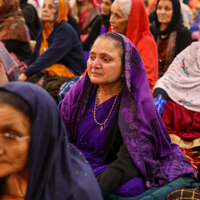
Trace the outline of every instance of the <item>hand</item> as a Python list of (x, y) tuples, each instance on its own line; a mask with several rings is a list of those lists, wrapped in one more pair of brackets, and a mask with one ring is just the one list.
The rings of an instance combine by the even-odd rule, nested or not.
[(166, 105), (167, 101), (163, 99), (161, 94), (158, 95), (158, 96), (154, 101), (155, 104), (159, 114), (161, 115), (163, 111), (164, 106)]
[(27, 80), (28, 79), (26, 75), (23, 73), (19, 76), (19, 80), (17, 80), (22, 82)]

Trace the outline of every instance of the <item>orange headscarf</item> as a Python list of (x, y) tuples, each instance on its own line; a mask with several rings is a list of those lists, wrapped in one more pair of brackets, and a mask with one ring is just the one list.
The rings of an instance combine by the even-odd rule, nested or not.
[[(55, 24), (56, 25), (60, 23), (62, 21), (63, 21), (67, 22), (68, 20), (67, 16), (68, 12), (68, 8), (66, 4), (63, 0), (57, 0), (58, 2), (58, 12), (57, 10), (58, 16), (55, 15), (55, 19), (56, 17), (59, 18), (54, 20), (57, 21)], [(43, 42), (42, 40), (41, 45), (39, 55), (42, 55), (48, 48), (48, 43), (46, 39), (51, 33), (52, 31), (48, 29), (48, 28), (45, 22), (43, 22)], [(55, 0), (54, 1), (55, 3)]]
[(158, 53), (157, 46), (152, 35), (150, 31), (150, 26), (148, 17), (146, 13), (146, 9), (142, 0), (132, 0), (132, 4), (130, 13), (127, 26), (126, 34), (125, 36), (134, 44), (138, 51), (139, 52), (144, 64), (146, 71), (149, 84), (151, 91), (153, 91), (154, 86), (156, 82), (158, 79)]

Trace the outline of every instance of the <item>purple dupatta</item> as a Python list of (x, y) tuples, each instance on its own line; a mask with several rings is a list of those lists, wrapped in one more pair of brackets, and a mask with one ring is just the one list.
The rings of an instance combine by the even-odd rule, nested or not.
[[(144, 65), (137, 50), (130, 40), (124, 36), (120, 35), (123, 41), (125, 53), (124, 59), (125, 79), (126, 84), (122, 92), (118, 121), (119, 127), (126, 146), (133, 161), (145, 178), (147, 188), (151, 188), (153, 186), (159, 186), (167, 182), (170, 182), (179, 177), (184, 176), (189, 176), (196, 179), (196, 173), (182, 152), (179, 146), (171, 143), (169, 135), (155, 106), (148, 82)], [(76, 143), (77, 135), (77, 126), (82, 118), (85, 114), (98, 86), (90, 82), (88, 74), (78, 81), (71, 89), (59, 106), (61, 110), (63, 119), (69, 135), (69, 140), (74, 143)]]

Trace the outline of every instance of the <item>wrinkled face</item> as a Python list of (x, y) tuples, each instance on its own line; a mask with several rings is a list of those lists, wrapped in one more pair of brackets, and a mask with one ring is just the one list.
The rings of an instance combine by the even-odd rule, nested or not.
[(45, 22), (54, 22), (55, 11), (54, 2), (53, 0), (45, 0), (42, 8), (42, 20)]
[[(16, 143), (17, 145), (10, 144), (10, 142), (5, 141), (1, 135), (0, 138), (0, 178), (3, 177), (7, 176), (14, 173), (19, 173), (25, 169), (27, 168), (28, 158), (28, 154), (30, 142), (30, 139), (20, 142)], [(10, 133), (8, 134), (16, 135), (21, 137), (25, 136), (30, 135), (31, 129), (31, 125), (29, 120), (27, 116), (21, 112), (14, 108), (8, 105), (4, 104), (0, 104), (0, 133)], [(9, 147), (8, 145), (9, 142)]]
[(104, 38), (100, 38), (95, 41), (95, 42), (90, 52), (89, 58), (87, 62), (87, 68), (89, 77), (92, 83), (100, 85), (115, 85), (119, 80), (121, 83), (121, 78), (123, 70), (122, 65), (121, 57), (119, 51), (112, 42), (115, 42), (111, 39)]
[(110, 0), (102, 0), (101, 3), (101, 14), (105, 16), (109, 16), (111, 12), (112, 1)]
[(157, 6), (156, 14), (157, 14), (158, 21), (162, 24), (162, 23), (165, 24), (169, 24), (171, 21), (173, 13), (173, 5), (171, 1), (169, 0), (160, 0)]
[(111, 15), (110, 20), (111, 28), (112, 32), (120, 33), (121, 34), (126, 35), (126, 31), (127, 25), (128, 22), (123, 14), (120, 9), (121, 2), (120, 4), (120, 2), (116, 2), (115, 4), (115, 1), (112, 5), (111, 10)]

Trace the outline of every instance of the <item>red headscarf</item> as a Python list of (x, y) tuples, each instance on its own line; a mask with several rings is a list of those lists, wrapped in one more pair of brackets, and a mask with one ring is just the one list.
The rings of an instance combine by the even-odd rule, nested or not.
[(157, 46), (151, 33), (150, 30), (149, 26), (150, 26), (148, 17), (146, 11), (146, 9), (142, 0), (132, 0), (132, 4), (130, 13), (127, 26), (126, 35), (125, 35), (135, 46), (139, 52), (144, 64), (148, 79), (149, 85), (152, 92), (154, 87), (154, 86), (156, 82), (158, 79), (158, 53)]

